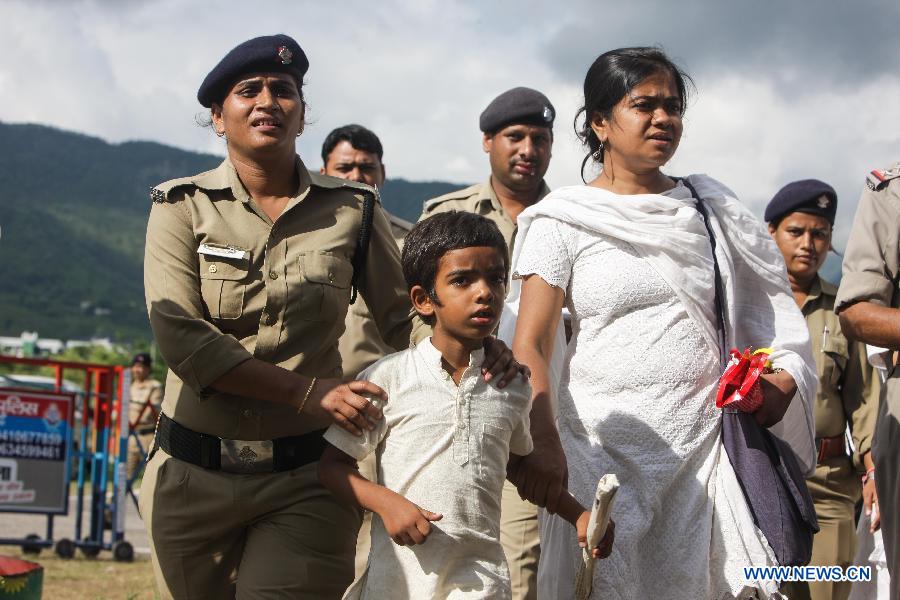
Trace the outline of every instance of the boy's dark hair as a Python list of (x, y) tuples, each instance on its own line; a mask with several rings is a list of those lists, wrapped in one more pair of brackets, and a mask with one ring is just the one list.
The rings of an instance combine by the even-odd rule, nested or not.
[(323, 165), (327, 165), (329, 156), (337, 145), (346, 140), (354, 149), (375, 154), (381, 162), (383, 155), (383, 150), (382, 145), (378, 137), (370, 130), (358, 124), (350, 124), (335, 129), (330, 132), (323, 143), (321, 152)]
[(447, 252), (458, 249), (472, 247), (492, 247), (498, 250), (503, 258), (504, 264), (504, 278), (508, 277), (509, 264), (508, 247), (496, 224), (483, 216), (468, 212), (458, 211), (451, 211), (434, 215), (417, 224), (405, 238), (401, 257), (402, 267), (408, 290), (417, 285), (423, 287), (432, 299), (436, 301), (435, 282), (440, 260)]

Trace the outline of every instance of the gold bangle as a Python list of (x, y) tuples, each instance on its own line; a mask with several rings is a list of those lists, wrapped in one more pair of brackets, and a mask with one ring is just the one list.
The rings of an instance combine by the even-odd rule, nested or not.
[(309, 398), (317, 380), (317, 378), (313, 377), (309, 386), (301, 402), (298, 407), (297, 411), (298, 415), (303, 409)]

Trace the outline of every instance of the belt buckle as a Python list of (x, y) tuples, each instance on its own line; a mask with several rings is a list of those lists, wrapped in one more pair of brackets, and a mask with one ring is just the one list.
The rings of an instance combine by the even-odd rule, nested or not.
[(242, 440), (222, 439), (220, 443), (221, 461), (221, 468), (223, 472), (248, 474), (265, 473), (270, 473), (274, 471), (273, 444), (272, 440), (260, 440), (252, 441)]

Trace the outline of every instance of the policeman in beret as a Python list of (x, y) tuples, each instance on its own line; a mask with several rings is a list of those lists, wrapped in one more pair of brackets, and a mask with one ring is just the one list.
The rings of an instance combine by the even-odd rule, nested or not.
[(129, 423), (135, 436), (130, 439), (127, 466), (127, 473), (130, 481), (143, 463), (152, 442), (154, 429), (162, 402), (162, 384), (157, 380), (150, 377), (152, 366), (151, 356), (147, 353), (139, 353), (134, 356), (131, 366), (131, 377), (129, 411)]
[(489, 158), (491, 173), (487, 181), (433, 199), (425, 202), (420, 220), (437, 213), (455, 210), (474, 212), (490, 219), (496, 223), (512, 251), (516, 230), (516, 217), (525, 209), (541, 199), (550, 191), (543, 178), (549, 165), (553, 138), (552, 128), (556, 113), (548, 98), (539, 91), (524, 87), (516, 87), (500, 94), (481, 113), (479, 124), (483, 134), (482, 145)]
[[(847, 339), (834, 312), (837, 287), (820, 277), (818, 273), (830, 249), (838, 199), (833, 188), (824, 182), (811, 179), (789, 183), (776, 193), (766, 208), (765, 216), (770, 232), (783, 254), (791, 287), (808, 326), (819, 378), (818, 392), (814, 406), (818, 460), (814, 474), (807, 481), (816, 509), (821, 531), (814, 536), (811, 565), (847, 567), (853, 563), (856, 543), (855, 524), (855, 506), (862, 496), (867, 512), (877, 503), (874, 481), (860, 479), (872, 465), (871, 449), (880, 385), (867, 358), (865, 345)], [(790, 582), (782, 587), (788, 597), (818, 600), (845, 600), (849, 595), (851, 582)], [(848, 455), (843, 434), (849, 425), (855, 451)]]
[(849, 336), (871, 345), (886, 349), (887, 378), (883, 386), (872, 451), (875, 469), (867, 467), (867, 478), (875, 481), (882, 511), (882, 530), (887, 566), (890, 573), (890, 598), (900, 598), (900, 370), (897, 366), (900, 347), (900, 253), (900, 161), (885, 169), (875, 169), (869, 173), (860, 199), (843, 262), (843, 275), (835, 306), (842, 326)]
[[(383, 146), (377, 135), (367, 128), (357, 124), (348, 124), (332, 130), (325, 138), (321, 152), (323, 167), (319, 170), (323, 174), (367, 184), (380, 189), (385, 181), (386, 172), (383, 160)], [(371, 313), (363, 300), (359, 299), (348, 310), (345, 322), (345, 333), (341, 336), (338, 346), (341, 356), (345, 381), (355, 379), (359, 373), (379, 359), (395, 351), (383, 340)], [(371, 513), (366, 511), (357, 540), (355, 575), (360, 578), (365, 571), (371, 543)], [(398, 247), (412, 228), (412, 224), (390, 213), (385, 211)], [(374, 452), (359, 463), (359, 472), (368, 479), (377, 481), (376, 461)]]
[[(525, 87), (517, 87), (499, 94), (481, 113), (479, 121), (483, 148), (489, 157), (491, 173), (486, 181), (433, 199), (425, 202), (420, 220), (441, 212), (466, 211), (482, 215), (495, 222), (503, 235), (512, 254), (517, 229), (516, 218), (524, 210), (551, 192), (544, 179), (551, 156), (555, 110), (547, 97), (539, 91)], [(506, 480), (503, 493), (501, 511), (501, 539), (509, 566), (513, 596), (517, 600), (537, 598), (537, 569), (540, 552), (536, 506), (520, 498), (514, 485)]]
[[(385, 341), (398, 350), (429, 334), (428, 327), (413, 318), (395, 242), (373, 187), (311, 172), (296, 154), (295, 141), (306, 125), (302, 83), (309, 64), (301, 47), (286, 34), (254, 38), (235, 47), (209, 73), (196, 93), (200, 104), (209, 108), (213, 129), (226, 140), (227, 157), (215, 170), (163, 183), (153, 188), (145, 251), (145, 293), (152, 329), (169, 373), (153, 450), (146, 468), (140, 501), (161, 596), (168, 598), (340, 598), (353, 576), (353, 558), (360, 515), (357, 509), (339, 504), (317, 480), (317, 462), (324, 448), (323, 431), (333, 422), (359, 436), (383, 415), (366, 397), (386, 399), (382, 389), (366, 381), (343, 382), (338, 344), (348, 306), (358, 293), (365, 299)], [(503, 381), (515, 378), (519, 367), (501, 342), (487, 346), (484, 366)]]

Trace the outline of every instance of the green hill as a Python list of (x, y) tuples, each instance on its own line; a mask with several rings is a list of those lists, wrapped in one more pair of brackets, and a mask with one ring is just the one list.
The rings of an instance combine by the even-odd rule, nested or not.
[[(0, 296), (0, 335), (16, 335), (25, 330), (39, 331), (40, 336), (66, 339), (105, 335), (124, 342), (150, 338), (143, 297), (142, 264), (145, 225), (150, 205), (148, 189), (162, 181), (214, 168), (222, 157), (190, 152), (150, 142), (111, 144), (97, 138), (37, 125), (0, 123)], [(385, 208), (410, 221), (418, 219), (423, 201), (461, 186), (442, 182), (417, 183), (397, 179), (388, 181), (382, 193)]]

